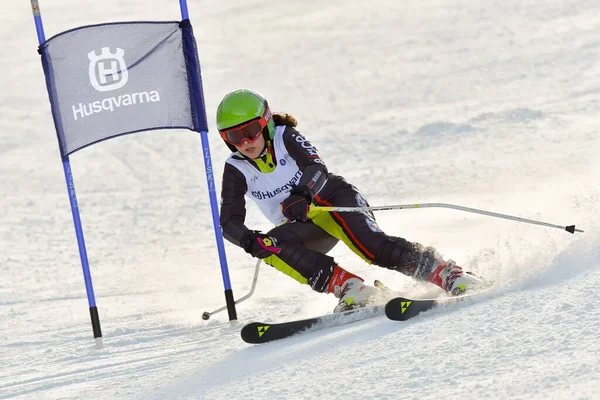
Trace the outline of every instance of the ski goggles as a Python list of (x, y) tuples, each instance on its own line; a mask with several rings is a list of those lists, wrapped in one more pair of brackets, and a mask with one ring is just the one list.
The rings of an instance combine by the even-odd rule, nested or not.
[(241, 146), (245, 140), (250, 143), (256, 142), (260, 134), (267, 126), (271, 118), (271, 112), (267, 105), (262, 117), (250, 121), (234, 127), (225, 129), (220, 131), (221, 137), (227, 142), (235, 146)]

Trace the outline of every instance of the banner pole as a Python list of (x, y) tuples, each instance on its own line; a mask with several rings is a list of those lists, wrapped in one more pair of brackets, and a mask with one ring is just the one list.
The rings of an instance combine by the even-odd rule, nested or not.
[(182, 20), (189, 19), (189, 16), (187, 4), (187, 0), (179, 0), (182, 19)]
[[(95, 298), (87, 254), (81, 221), (78, 206), (74, 183), (71, 170), (69, 157), (65, 155), (62, 159), (63, 169), (69, 197), (78, 246), (85, 282), (91, 320), (96, 347), (100, 349), (103, 348), (103, 343), (100, 323)], [(31, 0), (31, 5), (37, 32), (39, 46), (42, 46), (46, 42), (40, 8), (38, 0)]]
[[(222, 232), (220, 227), (218, 203), (217, 201), (215, 183), (212, 165), (210, 149), (208, 137), (208, 132), (203, 130), (200, 134), (203, 151), (203, 155), (205, 166), (206, 176), (215, 236), (220, 263), (224, 287), (224, 291), (229, 319), (231, 321), (237, 320), (237, 315), (233, 293), (231, 285)], [(193, 75), (189, 78), (192, 80), (192, 86), (197, 90), (196, 99), (203, 99), (202, 87), (200, 81), (201, 77)], [(189, 20), (189, 16), (187, 4), (187, 0), (179, 0), (182, 20)], [(197, 115), (202, 115), (206, 120), (206, 111), (203, 104), (196, 101), (195, 107)], [(200, 70), (199, 65), (197, 70)]]

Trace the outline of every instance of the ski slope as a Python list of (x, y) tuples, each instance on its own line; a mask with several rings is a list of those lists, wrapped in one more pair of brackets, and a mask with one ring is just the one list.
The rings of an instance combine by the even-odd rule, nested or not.
[[(187, 131), (155, 131), (109, 140), (73, 154), (71, 160), (106, 348), (95, 350), (69, 203), (29, 6), (26, 2), (4, 2), (0, 16), (0, 300), (0, 399), (309, 399), (434, 399), (459, 397), (477, 399), (600, 399), (600, 172), (598, 122), (600, 107), (600, 3), (596, 1), (393, 1), (240, 0), (227, 2), (190, 2), (189, 10), (198, 43), (210, 129), (210, 144), (218, 187), (228, 150), (216, 133), (214, 114), (222, 95), (241, 86), (263, 92), (274, 110), (290, 112), (299, 120), (299, 129), (318, 147), (330, 170), (352, 181), (374, 205), (444, 202), (582, 228), (579, 234), (445, 209), (387, 211), (376, 214), (384, 231), (435, 247), (462, 266), (496, 281), (496, 288), (473, 304), (429, 312), (406, 323), (394, 323), (382, 317), (258, 346), (247, 345), (238, 338), (242, 323), (254, 320), (279, 321), (328, 313), (336, 303), (334, 297), (318, 294), (266, 266), (262, 268), (255, 296), (238, 306), (239, 324), (230, 324), (223, 312), (203, 322), (201, 314), (224, 305), (223, 287), (210, 214), (201, 143), (197, 134)], [(76, 26), (107, 21), (180, 19), (177, 1), (58, 1), (40, 2), (47, 37)], [(344, 268), (412, 295), (437, 293), (396, 273), (364, 264), (340, 244), (330, 252)], [(255, 264), (242, 250), (226, 244), (234, 295), (239, 297), (249, 291)], [(256, 230), (270, 227), (253, 205), (246, 224)]]

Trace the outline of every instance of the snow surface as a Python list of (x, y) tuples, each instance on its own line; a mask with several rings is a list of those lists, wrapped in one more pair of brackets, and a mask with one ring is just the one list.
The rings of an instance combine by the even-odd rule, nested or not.
[[(573, 236), (563, 231), (444, 209), (388, 211), (377, 214), (382, 227), (390, 233), (433, 246), (465, 267), (497, 281), (497, 289), (471, 305), (434, 311), (406, 323), (393, 323), (383, 317), (311, 333), (268, 345), (250, 346), (239, 339), (240, 324), (253, 320), (280, 321), (330, 312), (336, 299), (318, 294), (267, 267), (262, 268), (256, 294), (238, 307), (240, 322), (231, 326), (223, 312), (204, 322), (200, 314), (223, 306), (223, 287), (210, 217), (201, 143), (197, 134), (187, 131), (155, 131), (107, 141), (73, 154), (71, 159), (105, 343), (103, 350), (95, 350), (70, 209), (28, 2), (3, 2), (0, 18), (0, 346), (0, 398), (45, 399), (343, 399), (436, 399), (440, 398), (543, 399), (600, 399), (600, 242), (599, 223), (600, 2), (587, 0), (421, 1), (372, 0), (238, 1), (189, 3), (199, 47), (211, 133), (210, 142), (218, 185), (228, 150), (215, 133), (214, 112), (224, 93), (239, 87), (251, 87), (267, 95), (274, 110), (292, 112), (300, 122), (300, 128), (319, 149), (331, 169), (358, 185), (373, 205), (440, 202), (464, 205), (563, 225), (576, 224), (587, 232)], [(76, 26), (106, 21), (180, 19), (177, 1), (41, 1), (47, 37)], [(364, 264), (340, 244), (331, 252), (343, 267), (413, 295), (429, 291), (399, 274)], [(240, 249), (227, 245), (233, 291), (239, 297), (248, 292), (256, 263)], [(270, 227), (253, 206), (247, 224), (256, 230)]]

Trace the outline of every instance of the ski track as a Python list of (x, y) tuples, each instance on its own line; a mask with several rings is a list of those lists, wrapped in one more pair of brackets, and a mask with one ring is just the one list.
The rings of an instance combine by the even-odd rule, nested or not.
[[(336, 299), (313, 292), (263, 265), (254, 297), (237, 306), (239, 321), (230, 325), (224, 312), (202, 321), (201, 313), (223, 306), (223, 288), (208, 201), (202, 149), (198, 134), (185, 131), (156, 131), (103, 142), (71, 155), (71, 160), (105, 345), (101, 351), (94, 347), (83, 280), (62, 169), (29, 7), (25, 4), (5, 5), (0, 16), (0, 52), (9, 56), (0, 58), (0, 189), (0, 399), (292, 399), (433, 399), (458, 397), (500, 399), (600, 399), (600, 270), (598, 124), (600, 75), (599, 2), (580, 0), (545, 3), (529, 0), (483, 3), (471, 0), (401, 3), (390, 0), (321, 2), (316, 0), (274, 2), (260, 1), (189, 5), (200, 54), (216, 185), (220, 187), (223, 160), (229, 153), (214, 129), (214, 113), (222, 95), (239, 87), (251, 87), (265, 94), (274, 110), (292, 112), (333, 171), (357, 185), (373, 205), (445, 202), (581, 228), (586, 233), (571, 235), (562, 231), (443, 209), (406, 210), (376, 214), (384, 231), (437, 247), (445, 256), (496, 282), (493, 290), (467, 302), (430, 311), (402, 324), (381, 317), (300, 334), (286, 340), (250, 346), (239, 339), (240, 328), (248, 321), (278, 322), (324, 314), (332, 311)], [(179, 19), (177, 2), (88, 2), (62, 1), (40, 2), (48, 37), (76, 26), (107, 21)], [(411, 296), (435, 296), (439, 291), (390, 271), (365, 265), (340, 244), (330, 253), (344, 268)], [(242, 250), (226, 243), (232, 286), (237, 298), (249, 291), (255, 264)], [(270, 228), (254, 206), (249, 208), (246, 222), (253, 230)]]

